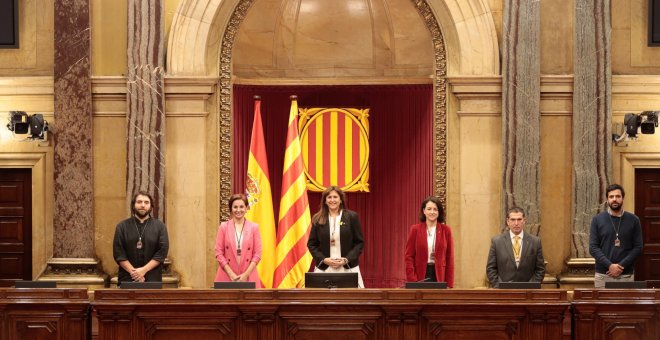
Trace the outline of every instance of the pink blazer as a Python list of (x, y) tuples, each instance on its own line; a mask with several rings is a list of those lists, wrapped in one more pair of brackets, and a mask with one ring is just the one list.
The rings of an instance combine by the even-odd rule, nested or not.
[[(219, 263), (215, 279), (216, 282), (225, 281), (232, 281), (223, 269), (225, 265), (229, 264), (230, 268), (238, 275), (246, 271), (252, 261), (258, 264), (262, 255), (262, 248), (260, 235), (258, 225), (247, 220), (245, 222), (241, 244), (242, 251), (240, 264), (236, 257), (237, 246), (233, 219), (222, 223), (219, 227), (216, 239), (215, 250), (216, 259)], [(248, 278), (248, 281), (255, 282), (257, 288), (262, 288), (257, 269), (255, 268)]]

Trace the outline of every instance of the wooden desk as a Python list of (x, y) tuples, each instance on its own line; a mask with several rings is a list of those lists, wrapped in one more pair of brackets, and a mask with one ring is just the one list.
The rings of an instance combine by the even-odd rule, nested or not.
[(0, 288), (0, 339), (77, 339), (82, 340), (87, 339), (89, 301), (86, 289), (26, 289)]
[(93, 306), (98, 319), (99, 339), (315, 339), (433, 339), (562, 339), (562, 322), (570, 306), (566, 291), (556, 290), (517, 291), (513, 290), (455, 290), (353, 289), (331, 290), (324, 289), (280, 290), (125, 290), (101, 289), (95, 291)]
[(624, 339), (629, 340), (640, 339), (660, 339), (660, 290), (654, 289), (629, 290), (609, 289), (605, 290), (585, 289), (577, 289), (574, 293), (573, 304), (574, 332), (574, 339), (586, 340), (593, 339)]

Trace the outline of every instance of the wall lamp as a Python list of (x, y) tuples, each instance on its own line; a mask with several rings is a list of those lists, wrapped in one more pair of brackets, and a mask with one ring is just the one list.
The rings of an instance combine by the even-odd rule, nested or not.
[(48, 123), (44, 118), (42, 114), (35, 114), (29, 115), (23, 111), (9, 111), (9, 122), (7, 125), (8, 130), (13, 132), (15, 134), (29, 134), (28, 139), (42, 140), (46, 139), (48, 128)]
[(612, 135), (612, 139), (616, 144), (629, 138), (637, 138), (638, 130), (642, 134), (654, 134), (659, 122), (659, 117), (660, 111), (644, 111), (639, 114), (631, 113), (625, 114), (624, 118), (623, 131), (621, 135), (615, 134)]

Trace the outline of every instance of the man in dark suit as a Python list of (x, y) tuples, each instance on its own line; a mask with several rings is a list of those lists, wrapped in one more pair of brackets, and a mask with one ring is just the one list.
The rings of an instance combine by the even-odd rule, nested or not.
[(487, 276), (493, 289), (499, 287), (499, 282), (541, 282), (544, 276), (545, 270), (541, 241), (538, 237), (523, 231), (525, 223), (525, 217), (524, 210), (518, 207), (514, 207), (508, 210), (506, 223), (509, 229), (492, 239), (487, 264)]

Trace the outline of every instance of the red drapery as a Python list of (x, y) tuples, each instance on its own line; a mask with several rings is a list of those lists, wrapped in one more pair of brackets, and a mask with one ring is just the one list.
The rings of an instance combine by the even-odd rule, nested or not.
[[(333, 86), (269, 86), (235, 85), (233, 101), (233, 192), (245, 192), (245, 181), (251, 129), (254, 112), (254, 94), (262, 97), (262, 114), (273, 196), (274, 212), (278, 214), (284, 151), (287, 129), (287, 121), (291, 103), (289, 95), (297, 95), (299, 108), (326, 107), (370, 108), (370, 193), (346, 193), (347, 207), (359, 214), (366, 244), (360, 260), (360, 268), (366, 287), (377, 288), (400, 287), (405, 281), (404, 249), (409, 226), (418, 222), (421, 201), (427, 196), (432, 194), (433, 162), (433, 108), (432, 85)], [(321, 194), (309, 192), (311, 215), (317, 211)]]

